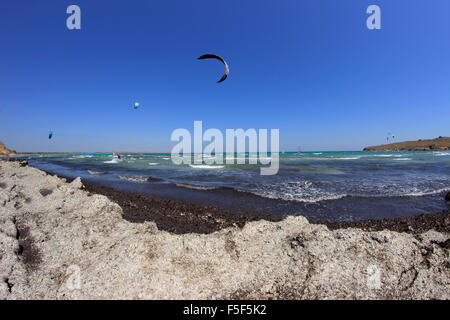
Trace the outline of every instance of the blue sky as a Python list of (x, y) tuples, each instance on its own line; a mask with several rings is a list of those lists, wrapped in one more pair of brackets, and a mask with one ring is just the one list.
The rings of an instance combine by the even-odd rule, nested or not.
[[(450, 0), (398, 0), (394, 1), (366, 0), (194, 1), (111, 1), (59, 0), (55, 1), (1, 1), (0, 9), (0, 140), (18, 151), (136, 151), (159, 152), (169, 151), (174, 144), (169, 138), (175, 128), (193, 129), (193, 120), (202, 120), (205, 128), (280, 128), (280, 148), (295, 151), (300, 146), (305, 150), (361, 150), (364, 146), (384, 143), (387, 132), (393, 132), (399, 141), (450, 135)], [(372, 4), (381, 6), (382, 30), (366, 29), (366, 8)], [(66, 9), (71, 3), (81, 7), (81, 30), (68, 30)], [(195, 59), (205, 53), (216, 53), (225, 58), (230, 65), (230, 75), (222, 84), (216, 84), (225, 69), (219, 61)], [(130, 108), (134, 101), (141, 102), (138, 111)], [(49, 129), (55, 133), (52, 140), (47, 139)]]

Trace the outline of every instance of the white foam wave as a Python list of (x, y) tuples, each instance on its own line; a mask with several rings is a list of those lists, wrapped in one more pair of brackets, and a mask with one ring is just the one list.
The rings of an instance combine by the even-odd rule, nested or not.
[(148, 163), (148, 165), (153, 166), (159, 165), (159, 163)]
[[(295, 182), (286, 182), (273, 185), (259, 185), (256, 190), (244, 191), (263, 197), (273, 199), (311, 203), (327, 200), (336, 200), (348, 196), (345, 194), (341, 194), (328, 192), (316, 186), (310, 181), (299, 181)], [(237, 190), (241, 192), (245, 190)]]
[(219, 169), (224, 168), (224, 166), (216, 165), (217, 166), (211, 165), (189, 165), (190, 167), (198, 169)]
[(92, 155), (73, 155), (72, 158), (75, 159), (91, 158), (94, 156)]
[(91, 170), (87, 170), (89, 174), (94, 175), (101, 175), (105, 173), (106, 172), (95, 171)]
[(126, 176), (118, 175), (118, 177), (122, 180), (130, 181), (135, 182), (147, 182), (148, 177), (138, 176)]
[(117, 158), (112, 158), (114, 159), (107, 161), (102, 162), (105, 163), (115, 163), (113, 164), (120, 162), (121, 160)]
[(450, 152), (433, 152), (433, 155), (436, 156), (450, 156)]
[(441, 189), (425, 191), (420, 191), (407, 193), (403, 194), (395, 195), (396, 196), (423, 196), (428, 195), (439, 194), (450, 190), (450, 188), (441, 188)]
[(333, 158), (336, 160), (356, 160), (362, 158), (359, 156), (355, 156), (357, 157), (347, 157), (337, 158)]

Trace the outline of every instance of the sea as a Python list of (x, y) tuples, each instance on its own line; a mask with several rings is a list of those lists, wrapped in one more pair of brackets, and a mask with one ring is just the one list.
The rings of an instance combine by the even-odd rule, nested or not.
[[(313, 221), (348, 221), (402, 217), (439, 212), (450, 208), (449, 203), (444, 200), (444, 196), (450, 189), (450, 151), (410, 152), (319, 152), (288, 152), (281, 154), (278, 175), (260, 175), (260, 165), (247, 164), (199, 165), (190, 164), (174, 165), (170, 153), (121, 153), (119, 158), (111, 154), (33, 154), (24, 156), (30, 165), (48, 172), (72, 178), (79, 177), (86, 181), (122, 190), (169, 199), (187, 201), (204, 205), (211, 205), (223, 209), (277, 216), (302, 215)], [(248, 154), (225, 154), (224, 158), (234, 159), (243, 158), (248, 159)]]

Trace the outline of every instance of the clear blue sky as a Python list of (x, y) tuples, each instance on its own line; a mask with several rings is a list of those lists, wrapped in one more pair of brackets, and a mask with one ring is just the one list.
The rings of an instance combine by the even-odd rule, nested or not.
[[(387, 132), (393, 132), (401, 140), (450, 136), (450, 1), (446, 0), (300, 0), (154, 1), (55, 0), (51, 1), (0, 1), (0, 140), (18, 151), (106, 151), (117, 150), (159, 152), (171, 150), (170, 133), (178, 127), (192, 129), (194, 120), (202, 120), (205, 128), (280, 128), (280, 149), (297, 150), (299, 145), (305, 150), (359, 150), (364, 146), (384, 143)], [(373, 31), (366, 29), (366, 8), (371, 4), (380, 5), (382, 12), (382, 29)], [(81, 30), (67, 30), (66, 25), (66, 9), (71, 3), (81, 7)], [(217, 61), (195, 59), (205, 53), (218, 53), (229, 62), (230, 75), (222, 84), (215, 83), (223, 73), (223, 65)], [(130, 107), (134, 101), (140, 102), (141, 108), (135, 111)], [(52, 140), (47, 139), (49, 129), (55, 133)]]

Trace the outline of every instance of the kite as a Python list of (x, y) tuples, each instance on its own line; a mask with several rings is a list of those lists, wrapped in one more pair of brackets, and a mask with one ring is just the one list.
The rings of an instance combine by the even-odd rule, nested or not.
[(53, 133), (54, 132), (50, 131), (48, 137), (48, 139), (51, 139), (53, 135)]
[(227, 77), (229, 73), (229, 69), (228, 65), (225, 61), (225, 60), (221, 58), (221, 57), (214, 54), (204, 54), (198, 58), (198, 60), (207, 59), (216, 59), (221, 61), (225, 66), (225, 72), (221, 79), (216, 83), (219, 83), (225, 80)]

